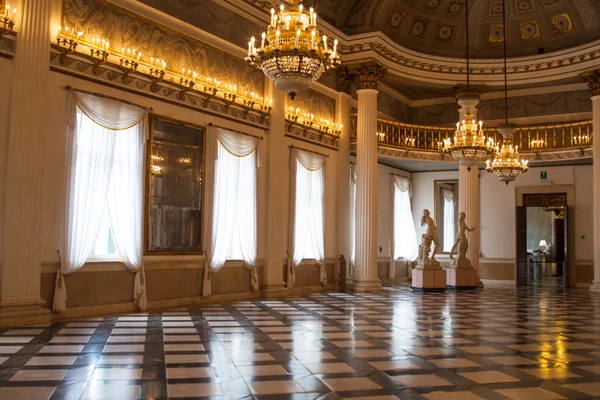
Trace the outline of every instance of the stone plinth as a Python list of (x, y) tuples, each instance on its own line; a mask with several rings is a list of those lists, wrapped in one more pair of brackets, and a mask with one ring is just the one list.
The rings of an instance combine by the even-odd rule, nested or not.
[(440, 268), (438, 269), (419, 269), (415, 268), (412, 273), (412, 286), (413, 290), (418, 290), (426, 292), (438, 292), (445, 291), (446, 287), (446, 271)]
[(477, 271), (472, 268), (449, 268), (445, 270), (446, 274), (446, 284), (448, 289), (463, 290), (473, 290), (477, 288)]

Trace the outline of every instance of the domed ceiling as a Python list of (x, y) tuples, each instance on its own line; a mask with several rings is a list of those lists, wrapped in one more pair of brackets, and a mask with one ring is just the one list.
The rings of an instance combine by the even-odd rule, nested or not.
[[(320, 17), (348, 34), (353, 34), (380, 31), (404, 47), (428, 54), (451, 57), (465, 57), (465, 0), (318, 0), (317, 7)], [(555, 51), (591, 42), (600, 38), (600, 0), (506, 0), (507, 14), (507, 40), (509, 57), (530, 55)], [(486, 58), (502, 57), (504, 34), (502, 27), (502, 0), (469, 0), (470, 47), (473, 57)]]

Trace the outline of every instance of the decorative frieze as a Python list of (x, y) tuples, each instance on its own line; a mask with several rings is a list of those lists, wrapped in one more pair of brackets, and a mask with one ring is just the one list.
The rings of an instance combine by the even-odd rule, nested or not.
[(158, 58), (165, 60), (170, 70), (177, 71), (192, 69), (201, 77), (211, 77), (261, 95), (264, 90), (264, 75), (250, 66), (242, 59), (168, 28), (128, 12), (102, 0), (64, 0), (63, 4), (61, 25), (70, 27), (82, 32), (84, 37), (99, 37), (108, 41), (113, 49), (135, 49), (143, 54), (145, 59)]

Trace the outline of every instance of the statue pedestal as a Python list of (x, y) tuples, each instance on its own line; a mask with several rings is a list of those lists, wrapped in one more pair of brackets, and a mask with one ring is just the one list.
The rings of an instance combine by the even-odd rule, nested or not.
[(428, 262), (424, 265), (418, 265), (412, 272), (412, 286), (413, 290), (419, 290), (425, 292), (440, 292), (446, 290), (446, 271), (441, 268), (438, 262)]
[(471, 267), (472, 268), (462, 268), (448, 268), (445, 270), (446, 276), (446, 284), (448, 289), (463, 290), (473, 290), (477, 289), (477, 271)]

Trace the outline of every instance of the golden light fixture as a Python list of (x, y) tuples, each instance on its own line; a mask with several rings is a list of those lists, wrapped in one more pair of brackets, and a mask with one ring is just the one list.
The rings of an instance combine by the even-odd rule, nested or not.
[[(502, 146), (496, 148), (493, 160), (487, 160), (486, 165), (486, 170), (498, 177), (500, 181), (505, 182), (507, 186), (508, 183), (515, 180), (519, 175), (528, 171), (528, 161), (520, 158), (518, 150), (518, 146), (508, 145), (502, 144)], [(497, 129), (506, 142), (512, 142), (513, 137), (516, 130), (514, 125), (508, 123), (508, 95), (507, 72), (507, 43), (505, 38), (503, 38), (504, 46), (504, 80), (505, 102), (505, 123)], [(503, 32), (506, 32), (506, 23), (505, 0), (503, 0)]]
[(4, 9), (0, 9), (0, 36), (4, 34), (8, 33), (12, 31), (14, 27), (14, 19), (17, 12), (16, 7), (11, 10), (11, 6), (7, 3)]
[(271, 11), (271, 20), (266, 32), (261, 35), (260, 47), (257, 48), (256, 38), (252, 37), (248, 44), (248, 53), (246, 60), (252, 65), (261, 70), (268, 78), (272, 79), (277, 87), (288, 92), (292, 100), (297, 93), (310, 87), (312, 82), (318, 80), (325, 71), (337, 67), (340, 63), (337, 51), (338, 40), (334, 40), (332, 48), (329, 46), (328, 39), (317, 30), (317, 15), (313, 8), (306, 11), (300, 0), (291, 0), (292, 6), (288, 9), (282, 4), (277, 13), (274, 7)]
[(495, 150), (493, 138), (485, 136), (483, 132), (482, 121), (476, 122), (472, 114), (466, 114), (466, 120), (456, 123), (456, 130), (454, 138), (445, 138), (439, 145), (442, 153), (450, 156), (461, 164), (470, 168), (490, 157)]

